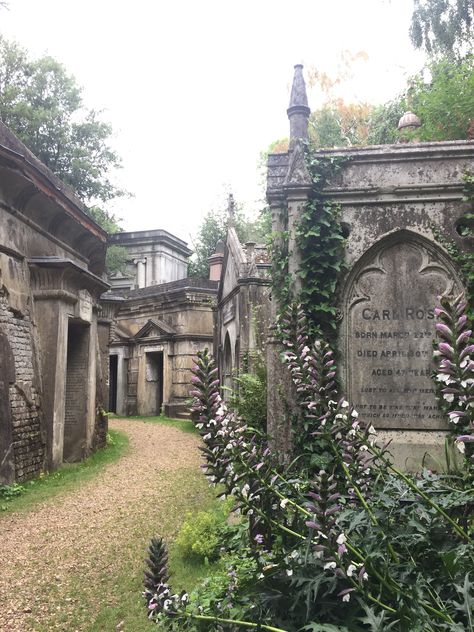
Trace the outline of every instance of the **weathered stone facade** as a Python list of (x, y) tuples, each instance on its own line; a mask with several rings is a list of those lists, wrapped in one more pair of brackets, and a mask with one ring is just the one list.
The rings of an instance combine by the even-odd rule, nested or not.
[[(60, 466), (63, 461), (83, 458), (97, 444), (96, 395), (98, 297), (109, 286), (102, 280), (105, 264), (106, 233), (87, 216), (82, 205), (65, 185), (60, 181), (25, 148), (4, 125), (0, 123), (0, 465), (0, 483), (26, 480), (43, 470)], [(82, 392), (79, 406), (71, 387), (74, 382), (81, 385)]]
[(109, 409), (121, 415), (157, 415), (163, 410), (168, 417), (189, 417), (187, 401), (190, 397), (192, 369), (197, 352), (205, 348), (213, 348), (213, 315), (218, 283), (210, 280), (185, 278), (177, 281), (139, 289), (120, 292), (121, 304), (113, 324), (112, 342), (110, 348), (110, 392)]
[(109, 236), (109, 246), (119, 246), (126, 249), (128, 256), (124, 271), (115, 274), (109, 277), (109, 281), (113, 290), (125, 289), (137, 289), (185, 279), (187, 275), (187, 260), (192, 253), (185, 242), (164, 230), (149, 230), (145, 231), (121, 232)]
[[(217, 358), (222, 383), (225, 388), (223, 397), (227, 397), (233, 385), (233, 376), (242, 370), (251, 372), (255, 361), (264, 354), (265, 345), (270, 316), (270, 265), (266, 247), (250, 242), (242, 246), (234, 228), (229, 227), (224, 252), (217, 299), (216, 320), (216, 343), (213, 355)], [(216, 253), (210, 260), (215, 260), (220, 253)]]
[[(346, 160), (337, 176), (327, 183), (322, 193), (325, 198), (341, 205), (341, 221), (347, 236), (345, 256), (348, 272), (340, 281), (338, 299), (340, 313), (339, 364), (344, 391), (362, 415), (376, 427), (383, 439), (393, 439), (392, 452), (396, 461), (405, 467), (417, 468), (425, 452), (441, 458), (446, 423), (437, 406), (431, 375), (435, 365), (432, 356), (432, 340), (435, 335), (433, 310), (440, 295), (454, 295), (463, 289), (459, 271), (443, 244), (447, 241), (454, 243), (461, 252), (473, 249), (473, 241), (461, 236), (457, 228), (467, 207), (463, 200), (463, 173), (467, 170), (474, 172), (474, 143), (469, 140), (438, 143), (413, 143), (359, 148), (324, 150), (317, 152), (321, 157), (338, 156)], [(295, 72), (295, 85), (288, 115), (300, 117), (288, 153), (269, 156), (268, 197), (272, 210), (274, 232), (289, 231), (289, 271), (293, 278), (293, 289), (296, 295), (302, 281), (297, 275), (301, 264), (294, 227), (307, 201), (311, 198), (312, 181), (306, 168), (301, 140), (306, 137), (306, 129), (300, 119), (308, 114), (300, 65)], [(275, 394), (279, 380), (284, 381), (274, 344), (268, 347), (269, 380), (269, 424), (279, 448), (288, 449), (289, 435), (281, 403)]]

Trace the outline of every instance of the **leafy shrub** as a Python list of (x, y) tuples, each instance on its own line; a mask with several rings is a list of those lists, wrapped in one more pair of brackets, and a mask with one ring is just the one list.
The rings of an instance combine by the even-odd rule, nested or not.
[(10, 485), (0, 485), (0, 499), (7, 501), (22, 495), (26, 492), (26, 488), (22, 485), (17, 483)]
[(222, 535), (225, 530), (227, 525), (227, 521), (232, 501), (227, 501), (220, 504), (218, 508), (211, 511), (204, 511), (193, 514), (189, 513), (181, 528), (176, 540), (176, 543), (181, 554), (185, 557), (192, 557), (204, 560), (212, 560), (218, 557)]
[(230, 402), (230, 407), (236, 411), (246, 422), (255, 428), (265, 430), (266, 428), (267, 406), (267, 396), (266, 373), (265, 368), (261, 368), (255, 373), (243, 373), (234, 378), (237, 389), (233, 392)]

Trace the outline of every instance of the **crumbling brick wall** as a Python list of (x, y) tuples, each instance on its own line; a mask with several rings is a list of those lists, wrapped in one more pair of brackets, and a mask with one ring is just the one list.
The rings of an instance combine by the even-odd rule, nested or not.
[(43, 469), (45, 452), (41, 426), (39, 394), (36, 385), (33, 353), (31, 320), (28, 313), (21, 313), (13, 311), (10, 307), (8, 301), (8, 293), (3, 288), (0, 292), (0, 329), (7, 339), (13, 356), (14, 364), (14, 382), (10, 385), (9, 392), (15, 472), (15, 479), (20, 482), (38, 475)]

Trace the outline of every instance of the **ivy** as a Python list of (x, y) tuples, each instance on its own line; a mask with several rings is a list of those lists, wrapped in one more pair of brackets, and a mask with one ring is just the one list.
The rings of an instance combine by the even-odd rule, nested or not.
[[(466, 172), (463, 176), (464, 185), (463, 192), (463, 201), (469, 202), (470, 208), (464, 215), (463, 219), (460, 225), (460, 232), (463, 237), (467, 237), (474, 238), (474, 173)], [(474, 252), (463, 252), (459, 251), (457, 262), (460, 268), (466, 284), (467, 296), (471, 310), (474, 309)]]
[(312, 339), (321, 338), (328, 340), (334, 340), (337, 330), (336, 290), (341, 273), (345, 270), (344, 253), (345, 241), (340, 220), (341, 212), (340, 205), (325, 198), (323, 191), (328, 181), (336, 175), (348, 159), (340, 156), (321, 156), (307, 143), (305, 150), (306, 163), (312, 180), (312, 191), (295, 227), (295, 240), (301, 256), (301, 263), (298, 275), (302, 281), (299, 296), (291, 296), (291, 277), (288, 271), (289, 253), (289, 232), (285, 230), (277, 233), (273, 233), (270, 246), (272, 258), (272, 292), (278, 302), (280, 313), (277, 320), (294, 299), (301, 304), (307, 316), (309, 327), (309, 334)]
[(296, 227), (296, 241), (301, 254), (301, 264), (299, 275), (302, 280), (302, 289), (298, 298), (309, 320), (309, 333), (312, 339), (318, 337), (333, 340), (337, 330), (336, 290), (341, 273), (347, 268), (344, 259), (345, 239), (340, 221), (341, 211), (340, 205), (326, 198), (323, 194), (326, 183), (338, 173), (348, 158), (337, 156), (320, 156), (311, 147), (307, 145), (306, 154), (306, 161), (313, 183), (311, 197), (307, 203)]

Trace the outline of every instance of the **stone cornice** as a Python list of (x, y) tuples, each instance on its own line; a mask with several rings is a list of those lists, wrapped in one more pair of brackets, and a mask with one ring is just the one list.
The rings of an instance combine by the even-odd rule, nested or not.
[(45, 296), (45, 292), (64, 292), (73, 296), (79, 291), (85, 289), (97, 300), (102, 293), (110, 286), (99, 277), (93, 274), (88, 270), (68, 259), (52, 256), (50, 257), (33, 257), (28, 259), (33, 291), (36, 297)]
[(410, 202), (432, 202), (461, 201), (463, 196), (463, 187), (462, 183), (453, 184), (439, 183), (426, 185), (374, 187), (358, 188), (326, 188), (323, 193), (324, 197), (338, 202), (343, 205), (347, 205), (396, 204)]

